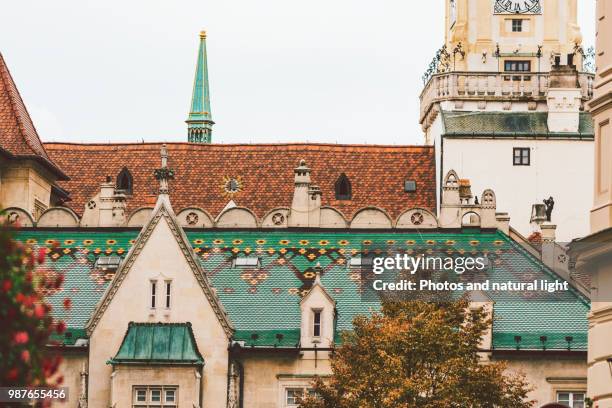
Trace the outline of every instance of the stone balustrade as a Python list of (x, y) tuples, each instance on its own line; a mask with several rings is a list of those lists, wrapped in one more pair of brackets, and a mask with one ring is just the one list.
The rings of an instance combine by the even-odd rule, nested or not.
[[(420, 122), (423, 123), (433, 104), (440, 101), (457, 99), (462, 100), (539, 101), (545, 101), (549, 85), (549, 73), (515, 72), (511, 73), (489, 72), (447, 72), (433, 75), (426, 84), (420, 96)], [(593, 95), (593, 87), (594, 75), (590, 73), (579, 73), (578, 77), (584, 102), (590, 100)]]

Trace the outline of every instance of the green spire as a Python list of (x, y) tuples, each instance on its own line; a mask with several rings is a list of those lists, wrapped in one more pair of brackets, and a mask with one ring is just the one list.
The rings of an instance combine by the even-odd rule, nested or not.
[(212, 139), (212, 127), (214, 123), (212, 119), (210, 103), (210, 95), (208, 79), (207, 54), (206, 49), (206, 31), (200, 32), (200, 43), (192, 97), (191, 107), (189, 116), (186, 122), (188, 125), (188, 141), (195, 143), (211, 143)]

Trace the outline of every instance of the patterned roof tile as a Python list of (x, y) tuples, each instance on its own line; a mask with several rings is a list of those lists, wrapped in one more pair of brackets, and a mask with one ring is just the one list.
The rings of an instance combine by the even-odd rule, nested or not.
[[(458, 232), (433, 231), (424, 233), (388, 232), (359, 232), (233, 231), (201, 230), (187, 232), (188, 238), (236, 330), (234, 339), (244, 341), (247, 346), (266, 346), (295, 347), (299, 339), (300, 317), (300, 299), (313, 284), (317, 264), (322, 268), (322, 284), (337, 303), (338, 312), (337, 331), (351, 330), (354, 316), (380, 310), (378, 300), (363, 296), (360, 269), (349, 265), (350, 256), (360, 256), (364, 248), (388, 244), (392, 241), (402, 250), (426, 250), (459, 253), (487, 253), (493, 262), (490, 280), (504, 283), (518, 276), (531, 279), (561, 279), (503, 233), (470, 231)], [(31, 229), (19, 231), (19, 240), (50, 248), (44, 267), (51, 273), (63, 272), (66, 276), (64, 289), (49, 296), (55, 316), (66, 321), (70, 329), (82, 329), (115, 273), (95, 269), (95, 258), (100, 255), (125, 255), (139, 231), (44, 231)], [(575, 290), (558, 298), (547, 295), (518, 292), (507, 295), (491, 295), (494, 305), (493, 346), (497, 349), (512, 349), (516, 347), (515, 336), (521, 336), (521, 349), (542, 349), (541, 336), (547, 336), (546, 349), (567, 349), (567, 337), (572, 337), (572, 350), (586, 350), (588, 301)], [(260, 267), (235, 267), (232, 262), (234, 256), (259, 256)], [(61, 305), (66, 297), (71, 297), (73, 306), (68, 312)]]

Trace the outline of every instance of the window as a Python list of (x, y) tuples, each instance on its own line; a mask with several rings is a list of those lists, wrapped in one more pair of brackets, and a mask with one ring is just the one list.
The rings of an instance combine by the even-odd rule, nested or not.
[(116, 183), (116, 189), (120, 190), (126, 194), (132, 194), (133, 190), (133, 178), (129, 170), (125, 166), (117, 176)]
[(504, 66), (505, 71), (510, 72), (530, 72), (531, 70), (531, 61), (516, 61), (512, 60), (510, 61), (505, 61)]
[(297, 407), (301, 402), (303, 398), (307, 395), (312, 396), (316, 395), (313, 389), (305, 388), (286, 388), (286, 402), (285, 407), (290, 408)]
[(585, 408), (585, 392), (571, 392), (561, 391), (557, 393), (557, 402), (561, 404), (565, 405), (571, 408)]
[(171, 281), (167, 281), (165, 282), (166, 294), (166, 298), (165, 305), (166, 309), (169, 309), (171, 304)]
[(530, 149), (528, 148), (514, 148), (513, 151), (513, 165), (516, 166), (529, 166), (530, 164)]
[(523, 20), (521, 19), (513, 19), (512, 22), (512, 32), (522, 32), (523, 30)]
[(150, 282), (151, 288), (150, 287), (151, 301), (151, 308), (156, 308), (156, 295), (157, 283), (156, 281), (152, 281)]
[(321, 335), (321, 310), (314, 310), (313, 313), (313, 336), (316, 337), (320, 337)]
[(148, 408), (152, 407), (159, 408), (177, 408), (178, 394), (178, 388), (175, 386), (139, 386), (134, 387), (132, 408)]
[(351, 200), (352, 198), (351, 184), (350, 181), (346, 175), (342, 173), (337, 180), (335, 184), (335, 194), (336, 200)]

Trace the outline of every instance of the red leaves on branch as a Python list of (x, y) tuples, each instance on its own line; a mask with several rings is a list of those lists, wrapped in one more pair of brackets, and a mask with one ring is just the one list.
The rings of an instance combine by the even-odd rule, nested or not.
[[(57, 373), (62, 357), (48, 345), (59, 344), (50, 337), (65, 333), (67, 328), (64, 322), (54, 321), (50, 314), (51, 308), (45, 297), (59, 293), (64, 282), (64, 276), (44, 267), (37, 267), (45, 262), (49, 248), (33, 248), (14, 239), (14, 225), (8, 228), (0, 213), (0, 321), (2, 325), (0, 332), (0, 383), (4, 386), (52, 386), (59, 385), (63, 379)], [(63, 303), (65, 309), (69, 310), (72, 305), (70, 299), (66, 298)], [(52, 245), (56, 247), (60, 244), (56, 242)]]

